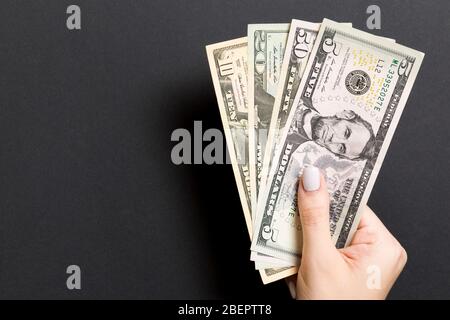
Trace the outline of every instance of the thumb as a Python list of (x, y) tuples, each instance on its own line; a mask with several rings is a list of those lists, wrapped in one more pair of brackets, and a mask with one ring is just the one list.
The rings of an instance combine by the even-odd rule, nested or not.
[(336, 249), (331, 241), (329, 221), (329, 205), (330, 201), (325, 179), (317, 167), (311, 166), (304, 168), (302, 178), (299, 183), (298, 194), (298, 206), (302, 225), (303, 239), (303, 255), (323, 255), (327, 251)]

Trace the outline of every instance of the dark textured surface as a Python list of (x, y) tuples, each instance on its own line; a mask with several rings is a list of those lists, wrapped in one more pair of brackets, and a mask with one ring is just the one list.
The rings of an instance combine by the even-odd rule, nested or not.
[[(284, 282), (263, 286), (249, 261), (249, 243), (231, 167), (223, 165), (174, 166), (170, 160), (170, 134), (176, 128), (183, 127), (193, 132), (193, 120), (203, 120), (203, 128), (222, 127), (209, 73), (204, 45), (245, 35), (247, 22), (289, 22), (291, 17), (320, 22), (323, 17), (350, 22), (365, 31), (366, 8), (373, 1), (166, 1), (75, 1), (82, 9), (82, 30), (73, 32), (66, 30), (66, 8), (72, 1), (36, 1), (2, 1), (0, 13), (0, 298), (200, 298), (265, 297), (269, 299), (289, 298)], [(449, 202), (450, 188), (449, 156), (449, 53), (450, 7), (447, 1), (377, 1), (382, 11), (382, 31), (375, 32), (427, 53), (423, 65), (373, 191), (369, 204), (409, 252), (409, 263), (391, 293), (391, 298), (450, 298)], [(82, 291), (67, 291), (65, 268), (72, 263), (82, 268)]]

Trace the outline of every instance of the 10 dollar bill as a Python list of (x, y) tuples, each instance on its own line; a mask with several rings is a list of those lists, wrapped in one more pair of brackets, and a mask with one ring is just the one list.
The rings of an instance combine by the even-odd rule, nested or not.
[[(250, 200), (250, 189), (248, 169), (248, 127), (247, 76), (248, 69), (247, 60), (247, 39), (246, 37), (206, 46), (206, 50), (212, 78), (214, 86), (226, 139), (229, 154), (235, 177), (248, 231), (251, 239), (252, 231), (252, 222)], [(291, 275), (297, 273), (297, 268), (283, 268), (277, 269), (269, 268), (271, 269), (259, 270), (264, 284), (275, 281)]]

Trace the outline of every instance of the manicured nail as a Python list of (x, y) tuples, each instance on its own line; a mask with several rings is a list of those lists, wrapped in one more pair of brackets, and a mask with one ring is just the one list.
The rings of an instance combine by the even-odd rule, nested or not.
[(318, 168), (313, 166), (310, 166), (303, 169), (303, 186), (306, 191), (315, 191), (319, 189), (320, 187), (320, 172)]
[(292, 299), (296, 299), (296, 286), (294, 282), (292, 281), (288, 281), (288, 286), (290, 293), (292, 297)]

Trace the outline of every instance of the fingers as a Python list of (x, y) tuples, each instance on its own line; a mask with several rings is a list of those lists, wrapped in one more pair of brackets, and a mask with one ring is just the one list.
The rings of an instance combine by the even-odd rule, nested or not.
[(363, 214), (362, 214), (360, 222), (358, 226), (358, 229), (366, 227), (377, 227), (381, 225), (384, 227), (382, 223), (373, 211), (367, 206), (365, 206)]
[(302, 178), (299, 183), (298, 196), (298, 205), (303, 233), (303, 254), (311, 253), (321, 255), (326, 251), (335, 249), (331, 240), (329, 222), (329, 196), (325, 179), (317, 167), (308, 167), (304, 169)]
[[(380, 237), (379, 236), (385, 229), (381, 222), (372, 210), (367, 206), (365, 206), (362, 214), (356, 231), (350, 243), (350, 247), (357, 245), (365, 244), (366, 245), (375, 243)], [(361, 247), (356, 249), (361, 250)], [(347, 250), (343, 249), (345, 252)]]
[(296, 293), (297, 287), (296, 282), (297, 284), (297, 275), (293, 275), (285, 279), (290, 293), (292, 298), (295, 299), (296, 299), (297, 294)]

